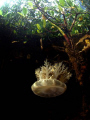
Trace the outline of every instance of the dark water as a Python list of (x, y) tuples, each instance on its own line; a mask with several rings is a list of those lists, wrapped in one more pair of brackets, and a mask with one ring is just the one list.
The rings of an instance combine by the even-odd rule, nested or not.
[[(82, 109), (82, 98), (83, 94), (82, 90), (83, 88), (86, 96), (86, 102), (89, 106), (90, 104), (90, 97), (89, 99), (90, 93), (89, 95), (90, 87), (90, 81), (87, 79), (90, 79), (90, 74), (89, 76), (90, 68), (90, 62), (89, 64), (90, 58), (90, 50), (88, 50), (87, 54), (85, 54), (86, 59), (87, 57), (87, 63), (88, 65), (85, 77), (84, 87), (80, 86), (78, 82), (76, 82), (74, 74), (67, 84), (67, 88), (66, 92), (62, 95), (54, 98), (42, 98), (35, 95), (33, 93), (31, 90), (31, 86), (36, 80), (35, 73), (35, 69), (43, 65), (43, 61), (47, 58), (48, 58), (48, 60), (52, 62), (61, 60), (66, 60), (69, 58), (68, 57), (65, 53), (61, 52), (59, 52), (51, 46), (54, 45), (61, 45), (62, 47), (62, 40), (58, 39), (59, 38), (55, 39), (43, 41), (43, 50), (41, 50), (40, 45), (40, 38), (34, 37), (30, 38), (30, 41), (25, 44), (24, 45), (22, 41), (18, 43), (13, 43), (13, 45), (9, 39), (17, 39), (12, 36), (10, 37), (9, 38), (5, 31), (3, 31), (0, 38), (0, 52), (1, 56), (0, 63), (0, 75), (1, 75), (0, 79), (3, 84), (1, 84), (1, 97), (1, 104), (3, 105), (2, 110), (3, 111), (4, 111), (6, 116), (13, 119), (14, 118), (20, 118), (20, 119), (25, 117), (27, 120), (27, 118), (31, 119), (48, 120), (72, 120), (79, 114)], [(29, 59), (27, 59), (27, 54), (31, 55)], [(58, 55), (59, 53), (59, 59), (54, 57)], [(77, 120), (81, 120), (83, 118), (77, 118)], [(89, 120), (89, 114), (86, 120)]]

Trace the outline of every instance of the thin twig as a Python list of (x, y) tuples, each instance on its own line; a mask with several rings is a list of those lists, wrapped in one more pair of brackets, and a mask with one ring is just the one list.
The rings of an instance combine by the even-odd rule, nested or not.
[(73, 21), (69, 31), (71, 31), (76, 21), (78, 13), (77, 15), (77, 12)]
[(64, 13), (63, 15), (65, 27), (67, 27), (67, 23)]

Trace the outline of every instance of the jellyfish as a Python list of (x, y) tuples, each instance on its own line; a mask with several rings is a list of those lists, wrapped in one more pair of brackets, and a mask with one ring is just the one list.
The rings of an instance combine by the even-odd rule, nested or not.
[(44, 62), (44, 65), (41, 67), (35, 70), (35, 72), (37, 80), (31, 87), (31, 89), (35, 95), (37, 95), (41, 97), (54, 97), (58, 96), (62, 94), (66, 91), (67, 88), (66, 83), (70, 78), (72, 75), (68, 70), (67, 66), (66, 68), (65, 65), (62, 63), (64, 62), (56, 63), (53, 65), (51, 65), (46, 59)]

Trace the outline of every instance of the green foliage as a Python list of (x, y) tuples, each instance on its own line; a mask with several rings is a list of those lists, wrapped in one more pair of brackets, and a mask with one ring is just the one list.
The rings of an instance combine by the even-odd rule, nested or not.
[(14, 30), (13, 33), (16, 34), (17, 34), (16, 30)]
[(46, 25), (46, 20), (45, 19), (41, 20), (43, 21), (43, 26), (45, 29)]
[(23, 13), (17, 12), (18, 14), (24, 17)]
[(31, 6), (29, 7), (33, 9), (33, 3), (30, 1), (28, 1), (28, 5)]
[(23, 7), (22, 11), (25, 17), (27, 14), (27, 8)]
[(41, 30), (41, 28), (39, 24), (36, 24), (38, 30)]
[(65, 4), (65, 0), (59, 0), (59, 1), (62, 7), (63, 5), (63, 8)]
[(0, 14), (2, 17), (3, 13), (2, 15), (2, 10), (0, 10)]
[[(90, 3), (89, 1), (87, 2), (85, 2), (85, 0), (82, 1), (84, 2), (77, 3), (77, 1), (75, 0), (53, 0), (50, 2), (47, 0), (35, 0), (36, 3), (34, 3), (34, 0), (22, 0), (17, 3), (19, 4), (14, 4), (14, 5), (10, 7), (10, 4), (7, 4), (1, 7), (0, 10), (0, 14), (2, 17), (2, 23), (0, 23), (0, 24), (4, 24), (8, 26), (13, 30), (14, 34), (18, 36), (19, 34), (26, 35), (35, 34), (39, 35), (43, 34), (43, 36), (52, 35), (50, 36), (56, 35), (56, 36), (60, 35), (59, 32), (54, 32), (58, 30), (57, 29), (54, 25), (54, 27), (52, 27), (53, 25), (49, 22), (51, 21), (54, 23), (64, 31), (64, 27), (65, 23), (63, 15), (63, 13), (65, 17), (67, 22), (67, 27), (69, 30), (71, 26), (74, 21), (76, 14), (78, 14), (74, 24), (71, 30), (71, 35), (75, 34), (89, 31), (90, 27), (90, 12), (86, 11), (90, 9), (88, 4)], [(46, 18), (42, 18), (42, 15), (45, 15)]]
[(90, 0), (78, 0), (82, 2), (81, 3), (90, 13)]
[(37, 28), (37, 33), (41, 33), (41, 26), (38, 24), (36, 24)]
[(24, 17), (26, 17), (26, 16), (28, 12), (27, 8), (23, 7), (22, 12), (17, 12), (18, 14)]

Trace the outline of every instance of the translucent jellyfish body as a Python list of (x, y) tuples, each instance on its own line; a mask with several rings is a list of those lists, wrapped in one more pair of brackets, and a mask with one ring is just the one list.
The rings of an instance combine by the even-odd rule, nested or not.
[(64, 93), (67, 87), (65, 83), (68, 81), (71, 76), (71, 74), (72, 73), (68, 72), (68, 68), (66, 68), (64, 64), (63, 65), (61, 61), (61, 63), (57, 63), (53, 65), (51, 65), (47, 60), (44, 62), (44, 66), (42, 66), (42, 67), (35, 70), (35, 75), (36, 73), (37, 80), (31, 87), (31, 88), (34, 93), (35, 94), (42, 97), (55, 97), (60, 95)]

